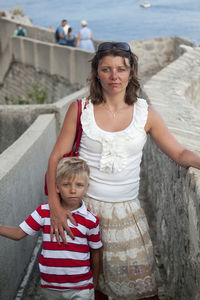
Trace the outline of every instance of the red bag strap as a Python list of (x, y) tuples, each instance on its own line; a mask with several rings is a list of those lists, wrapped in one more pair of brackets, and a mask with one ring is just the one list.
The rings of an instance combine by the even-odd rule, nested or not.
[[(78, 154), (80, 143), (81, 138), (82, 134), (82, 127), (80, 119), (81, 118), (82, 108), (82, 100), (80, 99), (77, 100), (78, 104), (78, 110), (77, 125), (76, 136), (76, 140), (75, 155), (79, 156), (78, 155)], [(88, 100), (86, 100), (84, 107), (85, 110), (88, 103)]]
[(80, 121), (82, 110), (82, 102), (79, 98), (77, 101), (78, 107), (77, 125), (76, 132), (76, 136), (75, 141), (76, 139), (75, 155), (79, 155), (78, 154), (80, 143), (81, 138), (82, 134), (82, 126)]

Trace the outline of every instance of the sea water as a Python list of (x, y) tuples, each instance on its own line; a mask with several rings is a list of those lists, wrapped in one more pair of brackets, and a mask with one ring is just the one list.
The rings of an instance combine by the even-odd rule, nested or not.
[(104, 40), (126, 41), (137, 40), (159, 37), (174, 36), (178, 36), (190, 39), (195, 43), (200, 41), (200, 0), (145, 0), (152, 5), (148, 8), (144, 8), (140, 6), (142, 0), (93, 0), (89, 1), (85, 0), (20, 0), (0, 0), (0, 10), (4, 9), (11, 10), (15, 7), (19, 7), (23, 8), (23, 12), (31, 19), (34, 25), (49, 28), (50, 26), (57, 27), (62, 19), (67, 19), (75, 34), (77, 34), (81, 26), (79, 22), (83, 19), (87, 20), (89, 26), (92, 30), (95, 39)]

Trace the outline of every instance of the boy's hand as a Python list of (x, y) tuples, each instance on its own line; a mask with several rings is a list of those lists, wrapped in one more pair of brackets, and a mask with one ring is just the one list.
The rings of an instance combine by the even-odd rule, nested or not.
[(67, 223), (67, 219), (69, 218), (72, 223), (76, 226), (77, 226), (77, 224), (74, 218), (72, 217), (71, 212), (65, 209), (61, 206), (58, 208), (59, 207), (52, 209), (51, 210), (50, 216), (51, 218), (51, 233), (50, 231), (51, 237), (51, 241), (53, 241), (53, 237), (55, 233), (56, 239), (58, 244), (62, 243), (61, 242), (60, 237), (65, 245), (67, 243), (64, 231), (73, 239), (74, 239), (74, 236), (71, 231)]
[(94, 289), (96, 289), (97, 288), (99, 273), (100, 254), (100, 250), (98, 249), (90, 249), (91, 255), (91, 267), (93, 274), (93, 279)]

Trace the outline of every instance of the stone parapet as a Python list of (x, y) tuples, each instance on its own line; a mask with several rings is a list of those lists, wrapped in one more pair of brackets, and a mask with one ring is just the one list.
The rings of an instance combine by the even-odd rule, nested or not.
[(162, 69), (179, 57), (182, 53), (179, 46), (180, 45), (192, 46), (192, 41), (183, 38), (177, 37), (164, 37), (162, 38), (158, 38), (142, 40), (138, 40), (129, 42), (130, 45), (133, 52), (138, 56), (139, 60), (138, 59), (139, 65), (139, 76), (143, 81), (145, 76), (148, 78), (155, 74)]
[[(200, 170), (192, 168), (186, 169), (177, 165), (157, 148), (153, 141), (149, 138), (144, 155), (142, 171), (142, 175), (145, 180), (141, 189), (147, 196), (147, 200), (144, 204), (152, 230), (152, 235), (160, 261), (163, 265), (166, 272), (167, 280), (167, 288), (170, 299), (177, 300), (193, 299), (198, 300), (200, 293), (200, 262), (199, 258), (200, 246), (200, 229), (199, 225), (200, 215)], [(187, 148), (200, 153), (200, 120), (199, 103), (200, 73), (200, 53), (199, 48), (188, 48), (184, 54), (155, 75), (144, 85), (144, 89), (149, 99), (150, 104), (160, 113), (170, 130), (177, 140)]]
[[(56, 138), (56, 120), (53, 114), (39, 116), (33, 124), (24, 134), (3, 153), (0, 156), (0, 204), (1, 208), (0, 213), (0, 219), (2, 224), (10, 226), (18, 226), (40, 203), (48, 201), (43, 192), (44, 176), (47, 165), (48, 157), (55, 142)], [(0, 277), (0, 298), (9, 300), (14, 298), (17, 289), (24, 275), (25, 270), (28, 264), (38, 236), (34, 237), (28, 237), (17, 243), (14, 241), (0, 237), (0, 264), (1, 268)]]
[(38, 41), (28, 38), (24, 38), (12, 37), (12, 49), (13, 61), (20, 63), (25, 65), (34, 67), (38, 72), (44, 72), (50, 75), (58, 75), (63, 77), (68, 80), (71, 85), (77, 84), (85, 86), (86, 84), (86, 79), (89, 74), (90, 68), (89, 61), (92, 57), (92, 53), (88, 51), (84, 51), (77, 48), (64, 46), (59, 45), (45, 42)]
[(55, 113), (57, 126), (57, 135), (59, 131), (65, 115), (69, 105), (72, 102), (87, 95), (88, 93), (88, 88), (86, 87), (63, 98), (53, 104), (31, 105), (0, 105), (0, 154), (4, 151), (13, 143), (21, 136), (36, 119), (39, 115), (46, 114), (51, 113), (49, 114)]

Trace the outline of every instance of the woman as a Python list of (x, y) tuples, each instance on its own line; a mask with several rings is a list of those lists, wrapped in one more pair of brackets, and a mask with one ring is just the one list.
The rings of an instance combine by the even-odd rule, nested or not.
[(82, 29), (79, 31), (77, 39), (76, 47), (78, 47), (82, 49), (94, 52), (95, 51), (93, 41), (93, 34), (91, 30), (87, 26), (87, 22), (84, 20), (81, 21)]
[[(106, 295), (111, 296), (115, 299), (146, 299), (157, 300), (156, 273), (157, 273), (151, 241), (149, 235), (147, 221), (138, 199), (140, 165), (143, 147), (146, 141), (148, 132), (161, 149), (176, 162), (186, 167), (192, 166), (200, 169), (200, 157), (194, 153), (187, 150), (178, 143), (170, 133), (158, 113), (148, 106), (145, 100), (138, 98), (138, 94), (140, 86), (137, 77), (138, 66), (136, 57), (131, 51), (128, 43), (116, 43), (106, 42), (99, 45), (98, 50), (92, 60), (92, 67), (90, 81), (90, 94), (87, 100), (83, 99), (83, 108), (87, 104), (82, 113), (81, 120), (83, 131), (80, 147), (80, 157), (87, 161), (91, 170), (90, 184), (86, 201), (89, 209), (99, 216), (103, 246), (99, 284), (96, 299), (108, 299)], [(64, 153), (71, 151), (76, 130), (77, 103), (72, 103), (69, 108), (60, 134), (49, 160), (48, 176), (49, 202), (51, 208), (52, 232), (59, 239), (59, 233), (65, 243), (64, 230), (71, 236), (72, 235), (66, 225), (66, 217), (74, 222), (71, 215), (62, 210), (55, 188), (55, 171), (57, 163)]]

